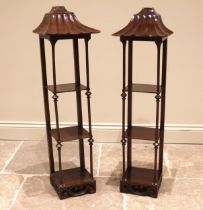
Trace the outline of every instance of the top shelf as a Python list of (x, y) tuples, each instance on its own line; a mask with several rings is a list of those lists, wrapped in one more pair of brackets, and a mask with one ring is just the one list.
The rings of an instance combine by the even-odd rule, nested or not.
[[(76, 91), (77, 87), (76, 89), (76, 84), (74, 83), (69, 83), (67, 84), (62, 84), (56, 85), (56, 91), (57, 93), (70, 92)], [(54, 92), (54, 85), (48, 85), (48, 90), (52, 92), (53, 94)], [(81, 84), (80, 85), (80, 90), (86, 90), (87, 88), (87, 87)]]
[[(132, 84), (132, 92), (136, 92), (151, 93), (156, 93), (157, 91), (157, 85), (145, 84)], [(163, 91), (162, 90), (161, 85), (159, 88), (159, 92)], [(128, 91), (128, 85), (125, 89), (125, 91)]]

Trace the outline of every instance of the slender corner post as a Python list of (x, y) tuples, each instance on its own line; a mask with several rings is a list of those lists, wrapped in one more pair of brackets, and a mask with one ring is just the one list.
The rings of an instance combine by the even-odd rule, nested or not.
[(128, 121), (127, 136), (128, 140), (127, 145), (127, 166), (129, 169), (132, 165), (132, 140), (131, 136), (132, 120), (132, 79), (133, 73), (132, 75), (133, 63), (133, 42), (132, 40), (128, 40), (128, 74)]
[(125, 90), (126, 86), (126, 40), (123, 40), (121, 37), (121, 41), (123, 46), (123, 84), (121, 98), (122, 96), (122, 137), (121, 141), (122, 145), (123, 161), (123, 175), (122, 179), (123, 179), (127, 178), (125, 176), (125, 169), (126, 171), (125, 163), (126, 159), (125, 161), (125, 149), (126, 143), (127, 139), (126, 141), (125, 128), (125, 103), (127, 94), (126, 93), (126, 88)]
[(54, 85), (53, 95), (52, 97), (54, 101), (55, 115), (56, 122), (57, 136), (57, 141), (60, 141), (60, 136), (59, 125), (59, 121), (58, 106), (57, 102), (58, 102), (57, 88), (56, 75), (56, 70), (55, 55), (55, 46), (56, 42), (55, 40), (51, 40), (52, 52), (52, 63), (53, 79), (53, 87)]
[[(81, 90), (80, 77), (80, 73), (79, 56), (79, 51), (78, 40), (79, 39), (75, 38), (73, 40), (73, 49), (74, 57), (75, 75), (75, 79), (76, 93), (77, 109), (78, 127), (78, 133), (79, 135), (82, 133), (83, 125), (82, 109), (81, 96)], [(84, 170), (85, 168), (84, 148), (84, 143), (83, 138), (80, 138), (79, 141), (80, 160), (80, 164), (81, 170)]]
[(160, 94), (160, 50), (162, 41), (160, 40), (156, 40), (158, 41), (155, 41), (157, 48), (157, 89), (155, 98), (156, 100), (156, 120), (155, 137), (154, 148), (155, 152), (154, 159), (154, 175), (153, 184), (156, 185), (157, 185), (157, 160), (159, 144), (159, 139), (160, 135), (159, 128), (159, 105), (161, 97)]
[(51, 133), (50, 115), (49, 104), (48, 94), (47, 83), (46, 63), (45, 53), (45, 49), (44, 40), (43, 38), (39, 38), (40, 46), (41, 65), (42, 73), (42, 83), (43, 89), (44, 105), (46, 124), (46, 130), (48, 147), (49, 161), (50, 170), (50, 174), (54, 173), (55, 171), (54, 163), (53, 150), (52, 140)]
[(62, 168), (61, 154), (61, 150), (62, 146), (61, 141), (59, 127), (59, 122), (58, 105), (58, 100), (57, 89), (56, 74), (56, 70), (55, 53), (55, 48), (56, 40), (54, 39), (52, 40), (50, 40), (52, 49), (52, 62), (53, 84), (54, 88), (53, 95), (52, 97), (54, 101), (55, 117), (56, 121), (57, 139), (57, 145), (56, 145), (58, 153), (59, 169), (59, 175), (60, 185), (64, 184), (63, 183)]
[(164, 137), (165, 119), (165, 109), (166, 91), (166, 81), (167, 63), (167, 40), (166, 38), (163, 42), (163, 48), (162, 65), (162, 86), (161, 84), (162, 89), (162, 93), (161, 108), (161, 118), (160, 135), (160, 142), (159, 159), (159, 170), (162, 174), (163, 166), (163, 157), (164, 141)]
[(90, 138), (88, 140), (90, 147), (90, 171), (91, 177), (93, 180), (93, 150), (92, 148), (94, 140), (93, 138), (92, 131), (92, 127), (91, 112), (91, 108), (90, 99), (92, 92), (91, 94), (90, 87), (90, 82), (89, 65), (89, 54), (88, 43), (91, 37), (89, 36), (85, 38), (85, 46), (86, 62), (86, 76), (87, 86), (87, 90), (85, 94), (86, 94), (87, 98), (88, 115), (89, 131)]

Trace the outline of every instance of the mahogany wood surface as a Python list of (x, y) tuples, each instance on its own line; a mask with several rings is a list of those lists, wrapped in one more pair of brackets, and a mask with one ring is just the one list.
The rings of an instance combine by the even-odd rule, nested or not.
[[(132, 92), (136, 92), (151, 93), (156, 93), (157, 91), (157, 87), (156, 85), (148, 84), (132, 84)], [(128, 87), (127, 85), (125, 89), (127, 92), (129, 88)], [(161, 91), (161, 87), (160, 85), (160, 89)]]
[[(63, 184), (67, 187), (73, 186), (77, 186), (82, 184), (87, 183), (90, 181), (91, 181), (90, 173), (85, 169), (86, 170), (81, 170), (81, 169), (79, 166), (78, 168), (74, 168), (63, 170)], [(59, 188), (60, 185), (59, 176), (59, 171), (57, 171), (51, 175), (51, 178)]]
[(60, 139), (58, 139), (57, 133), (57, 129), (52, 129), (51, 132), (52, 135), (57, 142), (63, 142), (75, 140), (79, 139), (88, 138), (90, 137), (89, 132), (83, 128), (81, 128), (77, 126), (75, 126), (71, 127), (59, 128), (60, 135)]
[[(136, 167), (132, 167), (128, 169), (127, 168), (126, 174), (126, 178), (127, 176), (128, 183), (132, 184), (149, 185), (151, 186), (153, 182), (154, 174), (154, 169), (140, 168)], [(156, 171), (157, 175), (159, 175), (159, 171)]]
[[(76, 91), (77, 87), (75, 83), (70, 83), (68, 84), (60, 84), (56, 85), (56, 91), (57, 93), (70, 92)], [(54, 92), (54, 85), (48, 85), (49, 92), (50, 90), (53, 94)], [(79, 89), (82, 90), (86, 90), (87, 88), (87, 87), (81, 84), (80, 85)]]
[(137, 126), (133, 126), (129, 129), (127, 129), (126, 134), (126, 138), (136, 139), (145, 140), (151, 141), (155, 141), (156, 137), (155, 135), (156, 131), (156, 129), (155, 128), (143, 127)]

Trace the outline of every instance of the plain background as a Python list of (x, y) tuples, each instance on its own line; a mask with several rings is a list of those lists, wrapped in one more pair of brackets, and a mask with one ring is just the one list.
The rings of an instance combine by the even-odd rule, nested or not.
[[(121, 124), (121, 114), (122, 64), (122, 45), (118, 38), (111, 35), (126, 25), (134, 13), (138, 13), (143, 7), (153, 7), (161, 14), (164, 24), (175, 33), (169, 37), (168, 48), (168, 61), (166, 107), (166, 124), (174, 125), (199, 126), (203, 125), (203, 42), (203, 15), (202, 11), (203, 5), (203, 0), (172, 0), (168, 1), (158, 0), (154, 1), (138, 0), (105, 0), (99, 1), (91, 0), (47, 1), (27, 1), (23, 0), (15, 1), (1, 0), (0, 15), (0, 73), (0, 122), (20, 122), (27, 123), (34, 122), (39, 123), (44, 121), (44, 115), (41, 78), (41, 72), (38, 36), (31, 31), (39, 25), (45, 13), (50, 11), (51, 7), (62, 5), (67, 9), (74, 12), (79, 20), (86, 25), (102, 30), (100, 34), (93, 35), (90, 44), (90, 67), (92, 99), (92, 113), (93, 123), (107, 124)], [(152, 43), (134, 43), (134, 70), (133, 81), (154, 84), (156, 75), (156, 46)], [(72, 43), (68, 41), (57, 42), (56, 50), (57, 56), (57, 83), (74, 82), (74, 75), (72, 49)], [(150, 124), (155, 122), (155, 100), (153, 95), (137, 93), (133, 95), (133, 123), (139, 123)], [(59, 100), (60, 118), (61, 122), (76, 122), (75, 96), (73, 92), (60, 95)], [(84, 43), (80, 41), (80, 52), (82, 80), (85, 84)], [(50, 58), (50, 44), (46, 41), (49, 78), (49, 83), (52, 84)], [(86, 98), (83, 96), (84, 121), (87, 122), (86, 111)]]

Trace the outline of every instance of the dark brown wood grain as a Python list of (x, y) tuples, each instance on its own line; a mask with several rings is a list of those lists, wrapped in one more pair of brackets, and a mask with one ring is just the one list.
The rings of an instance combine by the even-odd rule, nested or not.
[(156, 171), (157, 177), (157, 181), (156, 185), (153, 185), (154, 174), (154, 170), (153, 169), (141, 168), (135, 167), (131, 167), (126, 170), (125, 175), (126, 179), (124, 180), (123, 178), (120, 182), (120, 191), (124, 193), (128, 193), (137, 195), (146, 196), (150, 196), (156, 198), (158, 194), (158, 191), (161, 185), (162, 180), (162, 176), (160, 172), (158, 171)]
[(154, 8), (143, 8), (140, 12), (134, 15), (133, 16), (129, 23), (124, 28), (113, 34), (114, 36), (133, 37), (166, 37), (172, 34), (173, 32), (170, 30), (163, 24), (161, 16), (156, 12)]
[(50, 180), (52, 185), (55, 189), (60, 199), (64, 199), (68, 197), (74, 197), (83, 195), (89, 193), (95, 193), (96, 191), (96, 182), (93, 178), (92, 180), (90, 173), (85, 169), (83, 170), (82, 171), (80, 167), (76, 168), (68, 169), (62, 171), (63, 177), (63, 185), (60, 184), (60, 173), (61, 172), (57, 171), (51, 175)]
[[(152, 182), (153, 182), (154, 174), (154, 170), (152, 169), (144, 168), (133, 167), (129, 168), (126, 172), (126, 176), (128, 180), (128, 183), (134, 184), (135, 186), (135, 184), (146, 185), (151, 186)], [(159, 175), (159, 171), (156, 171), (157, 175)]]
[(137, 139), (142, 140), (155, 141), (156, 138), (155, 133), (156, 135), (156, 130), (155, 128), (143, 127), (137, 126), (133, 126), (129, 129), (127, 129), (126, 134), (126, 138)]
[(99, 33), (100, 31), (96, 29), (87, 26), (78, 21), (78, 20), (73, 12), (67, 11), (64, 6), (56, 6), (58, 7), (53, 7), (50, 12), (46, 13), (42, 21), (38, 27), (32, 32), (43, 35), (71, 35), (88, 34)]
[[(68, 84), (60, 84), (56, 85), (56, 91), (57, 93), (70, 92), (76, 91), (77, 88), (81, 90), (86, 90), (87, 88), (87, 87), (81, 84), (80, 84), (79, 88), (77, 87), (75, 83), (70, 83)], [(49, 92), (50, 90), (53, 94), (54, 90), (54, 85), (50, 85), (48, 86)]]
[(52, 135), (57, 142), (63, 142), (75, 140), (79, 139), (88, 138), (91, 136), (89, 135), (88, 131), (83, 128), (77, 127), (79, 126), (75, 126), (73, 127), (59, 128), (60, 135), (60, 139), (58, 139), (57, 134), (57, 129), (52, 129), (51, 132)]
[[(87, 183), (92, 180), (91, 179), (89, 172), (86, 169), (82, 171), (80, 167), (77, 168), (74, 168), (63, 170), (63, 183), (65, 186), (66, 187), (76, 186)], [(59, 188), (60, 185), (59, 178), (59, 171), (56, 171), (55, 173), (51, 175), (51, 178)]]
[[(157, 91), (157, 87), (156, 85), (148, 84), (132, 84), (132, 92), (136, 92), (149, 93), (156, 93)], [(128, 86), (124, 89), (127, 91), (128, 91)], [(160, 87), (160, 92), (161, 90), (161, 85)]]

